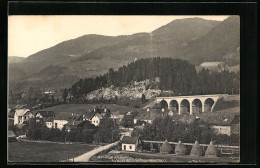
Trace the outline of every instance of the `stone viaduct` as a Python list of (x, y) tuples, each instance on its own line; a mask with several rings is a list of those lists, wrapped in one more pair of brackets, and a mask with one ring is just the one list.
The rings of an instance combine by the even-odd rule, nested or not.
[(157, 97), (156, 99), (157, 103), (160, 103), (160, 107), (166, 109), (168, 109), (167, 108), (175, 113), (182, 114), (188, 114), (192, 115), (194, 113), (208, 112), (212, 112), (216, 104), (216, 103), (221, 95), (222, 94), (216, 94), (214, 95), (198, 95), (184, 96), (164, 97)]

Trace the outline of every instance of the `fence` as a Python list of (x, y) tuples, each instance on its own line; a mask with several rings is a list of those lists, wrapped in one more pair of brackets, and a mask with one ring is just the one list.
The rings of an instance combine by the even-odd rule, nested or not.
[[(232, 155), (239, 154), (240, 152), (240, 148), (239, 146), (235, 146), (221, 145), (214, 145), (220, 152), (221, 155), (229, 155), (234, 156)], [(165, 142), (163, 141), (155, 141), (143, 140), (144, 143), (149, 143), (162, 144)], [(205, 150), (205, 148), (208, 147), (208, 144), (200, 144), (201, 147), (202, 145), (204, 152)], [(183, 145), (188, 146), (192, 146), (195, 144), (191, 143), (182, 143)], [(179, 143), (177, 142), (169, 142), (169, 144), (173, 144), (176, 145)]]

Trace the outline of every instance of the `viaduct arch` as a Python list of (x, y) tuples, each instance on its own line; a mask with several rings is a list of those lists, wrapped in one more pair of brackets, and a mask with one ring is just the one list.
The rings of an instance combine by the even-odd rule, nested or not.
[(194, 113), (212, 112), (214, 108), (216, 103), (221, 95), (219, 94), (215, 94), (217, 95), (198, 95), (184, 96), (164, 97), (157, 97), (156, 99), (157, 103), (160, 103), (160, 107), (163, 108), (167, 108), (171, 110), (175, 113), (182, 114), (187, 114), (187, 113), (191, 115)]

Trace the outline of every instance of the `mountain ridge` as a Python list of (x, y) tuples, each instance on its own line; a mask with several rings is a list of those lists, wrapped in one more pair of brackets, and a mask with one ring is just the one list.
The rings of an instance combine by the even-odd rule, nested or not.
[[(137, 59), (155, 57), (167, 57), (184, 59), (188, 60), (197, 65), (202, 62), (211, 60), (216, 61), (221, 61), (225, 58), (231, 60), (238, 57), (237, 50), (240, 38), (234, 37), (238, 34), (230, 32), (229, 27), (239, 28), (239, 24), (235, 24), (236, 18), (227, 19), (223, 21), (215, 21), (198, 18), (190, 18), (186, 19), (177, 19), (149, 33), (142, 32), (129, 35), (109, 36), (93, 34), (86, 35), (65, 41), (58, 44), (47, 49), (42, 50), (24, 59), (19, 63), (11, 64), (9, 66), (19, 69), (26, 74), (26, 79), (17, 78), (11, 81), (20, 82), (25, 82), (29, 83), (35, 79), (44, 80), (39, 74), (43, 71), (50, 73), (47, 69), (53, 66), (50, 70), (56, 71), (54, 66), (64, 76), (70, 76), (76, 79), (78, 78), (93, 77), (101, 75), (107, 72), (110, 67), (116, 69), (121, 66), (129, 64)], [(214, 38), (218, 39), (218, 44), (214, 43)], [(229, 48), (227, 47), (231, 42), (235, 43)], [(64, 69), (58, 67), (68, 67)], [(220, 33), (221, 38), (217, 37)], [(216, 50), (213, 45), (217, 46)], [(70, 84), (69, 82), (66, 86)]]

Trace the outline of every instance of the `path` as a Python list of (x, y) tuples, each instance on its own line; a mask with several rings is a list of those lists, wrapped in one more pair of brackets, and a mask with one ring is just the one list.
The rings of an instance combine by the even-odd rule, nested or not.
[[(119, 144), (120, 141), (118, 141), (116, 142), (111, 144), (105, 145), (107, 146), (102, 146), (92, 150), (93, 151), (90, 151), (86, 153), (75, 158), (74, 157), (74, 162), (88, 162), (91, 157), (99, 153), (115, 146)], [(73, 159), (68, 159), (71, 161), (73, 161)]]

